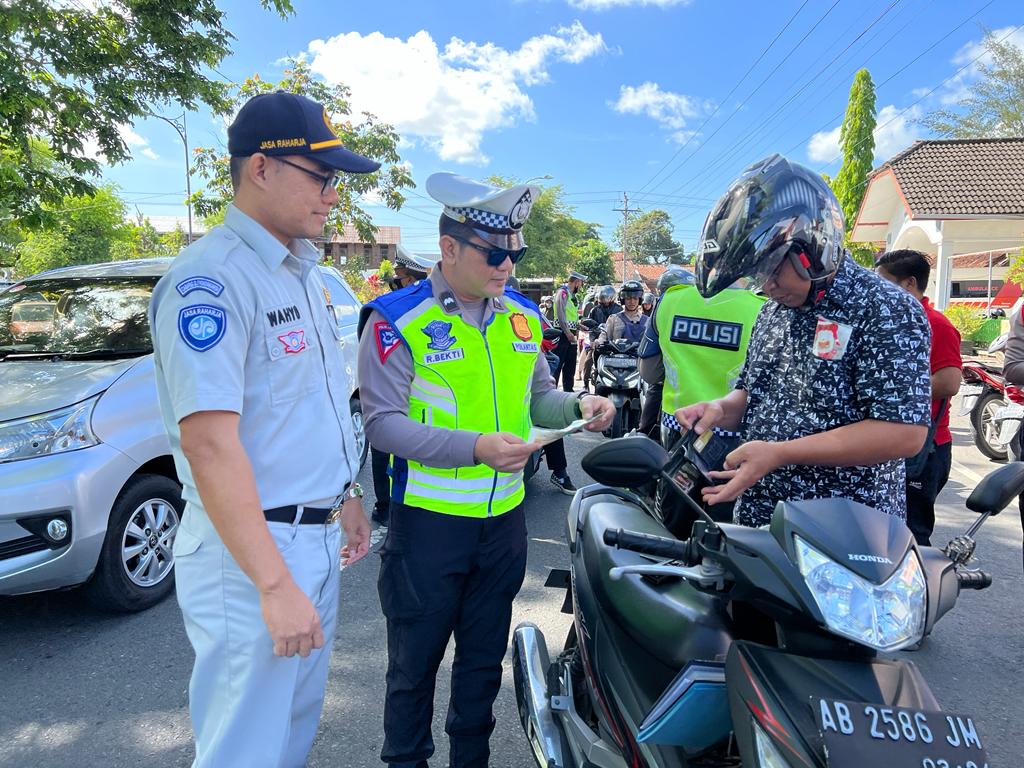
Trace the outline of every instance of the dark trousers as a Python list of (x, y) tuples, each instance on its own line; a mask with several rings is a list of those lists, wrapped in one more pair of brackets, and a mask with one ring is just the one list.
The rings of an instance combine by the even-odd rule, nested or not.
[(593, 347), (584, 348), (582, 355), (582, 380), (584, 389), (589, 389), (592, 382), (594, 369), (594, 354)]
[(556, 347), (555, 352), (559, 359), (559, 364), (554, 374), (556, 387), (561, 376), (563, 390), (569, 392), (574, 391), (575, 372), (577, 359), (577, 346), (569, 340), (568, 336), (563, 332)]
[(933, 532), (935, 523), (935, 511), (934, 507), (937, 496), (948, 480), (951, 468), (952, 442), (941, 445), (936, 445), (930, 454), (921, 475), (913, 480), (908, 480), (906, 486), (907, 510), (907, 524), (919, 545), (930, 546), (930, 538)]
[(567, 469), (567, 460), (565, 452), (563, 440), (560, 439), (546, 445), (543, 449), (543, 454), (546, 460), (547, 465), (550, 470), (560, 475)]
[(371, 446), (371, 467), (375, 501), (373, 513), (375, 517), (386, 519), (390, 502), (389, 478), (387, 473), (390, 460), (390, 454), (379, 451)]
[(658, 441), (662, 407), (663, 382), (651, 386), (646, 399), (642, 407), (638, 431)]
[(513, 601), (525, 577), (527, 549), (525, 517), (522, 505), (504, 514), (489, 518), (469, 518), (437, 513), (396, 503), (392, 505), (390, 526), (382, 550), (378, 590), (387, 625), (388, 658), (382, 760), (395, 768), (425, 768), (434, 751), (431, 729), (436, 674), (452, 634), (456, 639), (446, 729), (450, 738), (450, 768), (488, 768), (489, 738), (495, 723), (491, 709), (501, 684), (503, 658), (507, 649)]

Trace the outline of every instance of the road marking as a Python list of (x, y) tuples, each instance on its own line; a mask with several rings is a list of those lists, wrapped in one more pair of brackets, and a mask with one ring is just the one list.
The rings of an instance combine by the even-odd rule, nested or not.
[(541, 538), (531, 537), (530, 541), (541, 543), (557, 545), (565, 545), (564, 541), (557, 540), (546, 538)]
[(952, 460), (952, 469), (976, 485), (981, 482), (983, 478), (956, 460)]

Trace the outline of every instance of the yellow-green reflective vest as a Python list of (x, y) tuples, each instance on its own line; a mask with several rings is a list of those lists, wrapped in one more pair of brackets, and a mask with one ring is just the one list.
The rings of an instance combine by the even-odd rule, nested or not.
[[(579, 317), (579, 311), (574, 299), (572, 292), (568, 290), (568, 285), (562, 285), (559, 290), (565, 290), (567, 297), (565, 311), (566, 320), (571, 331), (575, 331), (578, 327)], [(557, 311), (555, 315), (557, 321)]]
[[(527, 439), (531, 426), (530, 409), (532, 378), (543, 334), (537, 308), (523, 297), (507, 291), (503, 299), (508, 311), (495, 313), (483, 332), (462, 320), (461, 314), (447, 314), (436, 301), (423, 302), (398, 317), (389, 317), (387, 306), (376, 306), (390, 321), (412, 355), (414, 377), (411, 385), (407, 416), (434, 427), (486, 433), (502, 431)], [(502, 514), (516, 507), (524, 498), (523, 473), (499, 473), (485, 464), (454, 468), (430, 467), (413, 460), (392, 459), (392, 499), (405, 504), (447, 514), (470, 517), (484, 517)]]
[(693, 285), (673, 286), (659, 299), (655, 319), (665, 372), (662, 406), (664, 412), (674, 414), (676, 410), (698, 402), (720, 398), (729, 393), (742, 368), (755, 319), (766, 298), (742, 289), (726, 289), (706, 301)]

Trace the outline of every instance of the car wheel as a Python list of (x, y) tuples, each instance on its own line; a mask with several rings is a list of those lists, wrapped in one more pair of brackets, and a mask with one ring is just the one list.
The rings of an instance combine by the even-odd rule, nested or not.
[(976, 446), (987, 457), (994, 460), (1007, 460), (1007, 450), (997, 442), (998, 433), (994, 420), (995, 413), (1003, 406), (1003, 399), (1000, 393), (990, 391), (982, 395), (972, 410), (970, 420)]
[(85, 588), (87, 598), (99, 608), (112, 611), (131, 612), (147, 609), (163, 599), (173, 590), (174, 584), (172, 547), (184, 508), (180, 487), (174, 480), (158, 475), (141, 475), (130, 479), (117, 498), (111, 511), (105, 538), (96, 570)]
[(361, 406), (361, 402), (358, 398), (354, 397), (350, 399), (350, 410), (357, 452), (359, 459), (359, 468), (361, 472), (366, 460), (369, 449), (368, 441), (366, 437), (365, 428)]

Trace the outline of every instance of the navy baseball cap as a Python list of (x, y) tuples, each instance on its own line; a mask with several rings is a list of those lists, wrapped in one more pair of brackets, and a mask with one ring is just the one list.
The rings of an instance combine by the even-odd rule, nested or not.
[(326, 110), (322, 105), (302, 95), (283, 91), (256, 95), (244, 104), (228, 129), (228, 152), (233, 157), (242, 157), (260, 153), (270, 156), (305, 155), (333, 169), (354, 173), (369, 173), (380, 169), (380, 163), (344, 148), (329, 120)]

